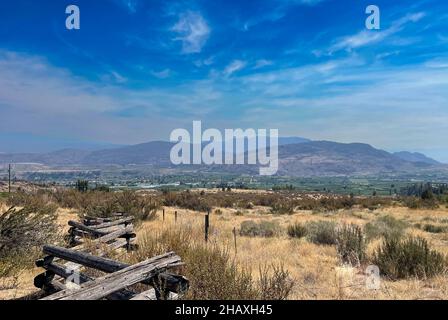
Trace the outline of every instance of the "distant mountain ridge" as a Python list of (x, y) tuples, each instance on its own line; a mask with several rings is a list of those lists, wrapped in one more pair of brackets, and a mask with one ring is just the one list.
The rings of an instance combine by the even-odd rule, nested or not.
[[(426, 169), (444, 167), (442, 164), (421, 154), (410, 153), (406, 152), (392, 153), (375, 148), (368, 144), (358, 143), (340, 143), (328, 141), (312, 141), (307, 139), (290, 137), (279, 139), (279, 175), (294, 176), (317, 176), (364, 175), (386, 173), (416, 172)], [(0, 164), (11, 163), (38, 163), (48, 166), (92, 166), (99, 167), (109, 165), (149, 165), (164, 168), (177, 168), (170, 162), (170, 152), (174, 143), (162, 141), (155, 141), (136, 145), (91, 151), (71, 149), (66, 149), (49, 153), (37, 154), (28, 153), (20, 154), (0, 154)], [(195, 166), (195, 170), (204, 171), (220, 171), (244, 174), (256, 174), (259, 166), (241, 165), (230, 166), (220, 165), (207, 166), (206, 165)]]
[(414, 152), (400, 151), (402, 152), (396, 152), (392, 154), (404, 160), (412, 162), (418, 162), (436, 165), (441, 164), (441, 163), (433, 159), (428, 157), (422, 153)]

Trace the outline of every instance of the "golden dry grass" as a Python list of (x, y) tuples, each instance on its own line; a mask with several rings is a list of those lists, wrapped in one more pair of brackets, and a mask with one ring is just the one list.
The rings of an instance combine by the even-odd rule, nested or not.
[[(382, 278), (380, 290), (369, 290), (366, 286), (366, 276), (363, 269), (340, 265), (335, 246), (326, 246), (313, 244), (304, 239), (291, 239), (286, 234), (286, 229), (289, 224), (296, 222), (303, 223), (314, 220), (330, 220), (339, 223), (354, 223), (363, 225), (383, 215), (391, 215), (398, 219), (409, 222), (411, 227), (407, 229), (407, 233), (421, 236), (429, 240), (433, 248), (448, 256), (448, 235), (444, 233), (432, 234), (413, 227), (415, 223), (429, 223), (448, 226), (448, 209), (428, 210), (414, 210), (402, 207), (383, 208), (373, 211), (362, 209), (341, 210), (335, 213), (317, 214), (310, 211), (298, 211), (291, 215), (271, 215), (268, 208), (256, 207), (249, 210), (239, 210), (220, 208), (219, 213), (213, 210), (211, 216), (210, 245), (216, 244), (231, 251), (240, 267), (252, 266), (255, 276), (259, 267), (271, 263), (282, 263), (296, 281), (289, 299), (448, 299), (448, 276), (440, 276), (425, 280), (408, 279), (392, 282)], [(148, 232), (156, 233), (167, 229), (180, 228), (188, 228), (192, 230), (192, 237), (199, 242), (203, 241), (204, 214), (190, 210), (169, 207), (165, 207), (166, 218), (163, 222), (161, 209), (156, 220), (143, 222), (137, 231), (137, 238)], [(237, 253), (234, 247), (233, 228), (239, 229), (242, 222), (248, 220), (262, 220), (277, 221), (285, 232), (273, 238), (245, 237), (237, 235)], [(33, 286), (33, 277), (42, 271), (37, 268), (20, 272), (18, 287), (13, 289), (0, 290), (0, 299), (12, 299), (37, 291)], [(58, 221), (62, 231), (66, 232), (68, 220), (77, 219), (76, 210), (60, 209)], [(369, 243), (368, 252), (372, 252), (379, 244), (380, 239)], [(178, 222), (174, 222), (174, 211), (178, 211)]]
[[(306, 222), (314, 220), (330, 220), (340, 223), (354, 223), (363, 225), (382, 215), (392, 215), (399, 219), (409, 222), (411, 227), (407, 230), (407, 234), (418, 235), (429, 240), (433, 248), (448, 256), (448, 238), (446, 234), (433, 234), (414, 228), (411, 224), (425, 221), (437, 224), (448, 217), (448, 209), (430, 210), (413, 210), (401, 207), (388, 208), (372, 211), (361, 209), (344, 210), (331, 214), (314, 214), (310, 211), (299, 211), (292, 215), (272, 215), (267, 208), (259, 208), (244, 211), (242, 216), (234, 214), (239, 210), (220, 208), (220, 214), (212, 212), (211, 219), (210, 243), (230, 249), (240, 266), (252, 266), (256, 272), (262, 264), (282, 263), (296, 281), (290, 299), (448, 299), (448, 277), (441, 276), (423, 281), (414, 279), (397, 281), (381, 280), (381, 288), (377, 290), (369, 290), (366, 286), (367, 278), (362, 268), (354, 268), (340, 264), (335, 247), (312, 244), (303, 239), (289, 239), (285, 232), (280, 236), (272, 238), (248, 237), (237, 236), (237, 253), (234, 248), (233, 228), (239, 229), (241, 222), (248, 220), (262, 220), (277, 221), (284, 229), (293, 222)], [(166, 219), (163, 223), (161, 212), (157, 220), (143, 223), (138, 233), (150, 231), (156, 233), (175, 226), (179, 228), (185, 227), (194, 228), (193, 236), (199, 241), (203, 239), (204, 214), (184, 209), (167, 207), (166, 212)], [(380, 239), (369, 243), (368, 252), (372, 252), (380, 243)], [(174, 211), (178, 211), (178, 222), (174, 223)]]

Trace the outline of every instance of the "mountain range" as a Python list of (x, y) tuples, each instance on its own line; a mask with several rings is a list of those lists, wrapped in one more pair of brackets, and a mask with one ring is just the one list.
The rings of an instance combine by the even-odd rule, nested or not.
[[(279, 138), (279, 169), (278, 174), (289, 176), (338, 176), (409, 173), (418, 172), (422, 170), (447, 168), (447, 166), (420, 153), (403, 152), (391, 153), (375, 148), (370, 145), (361, 143), (342, 143), (327, 141), (313, 141), (298, 137)], [(66, 149), (45, 153), (0, 153), (0, 164), (13, 163), (39, 164), (46, 167), (100, 167), (110, 165), (126, 166), (133, 165), (148, 165), (163, 168), (174, 168), (170, 160), (170, 153), (173, 143), (161, 141), (154, 141), (135, 145), (93, 150)], [(216, 165), (210, 166), (200, 165), (195, 166), (195, 170), (206, 171), (220, 171), (245, 174), (255, 174), (258, 170), (258, 165), (237, 165), (233, 166), (223, 165)]]

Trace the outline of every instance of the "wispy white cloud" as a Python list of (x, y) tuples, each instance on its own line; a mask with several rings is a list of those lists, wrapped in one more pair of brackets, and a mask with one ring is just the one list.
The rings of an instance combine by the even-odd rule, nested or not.
[(241, 70), (246, 67), (247, 63), (247, 62), (240, 60), (234, 60), (228, 65), (226, 67), (223, 72), (224, 75), (228, 77), (237, 72)]
[(172, 72), (169, 68), (159, 71), (151, 71), (151, 74), (155, 77), (160, 79), (164, 79), (169, 78), (172, 74)]
[(172, 28), (171, 30), (180, 35), (173, 40), (182, 42), (182, 52), (186, 54), (197, 53), (201, 52), (202, 48), (206, 43), (209, 37), (211, 31), (206, 21), (199, 12), (189, 11), (181, 14), (178, 21)]
[(267, 66), (273, 65), (273, 61), (268, 60), (264, 59), (260, 59), (255, 62), (255, 66), (252, 68), (257, 69), (259, 69), (264, 67)]
[(400, 19), (394, 21), (390, 27), (384, 30), (377, 31), (369, 30), (363, 30), (353, 35), (348, 36), (341, 38), (334, 43), (329, 50), (329, 54), (341, 50), (345, 50), (350, 51), (354, 49), (378, 43), (395, 34), (399, 32), (409, 23), (415, 23), (425, 17), (425, 13), (423, 12), (408, 14)]

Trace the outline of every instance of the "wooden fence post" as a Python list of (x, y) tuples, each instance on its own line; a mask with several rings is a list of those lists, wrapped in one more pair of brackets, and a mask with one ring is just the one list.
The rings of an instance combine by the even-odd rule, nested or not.
[(235, 256), (237, 253), (237, 238), (236, 231), (236, 227), (233, 228), (234, 243), (235, 251)]
[(9, 164), (8, 167), (8, 193), (11, 193), (11, 164)]
[(209, 210), (205, 216), (205, 241), (208, 242), (209, 225), (209, 222), (210, 212)]
[(165, 221), (165, 209), (163, 209), (163, 214), (162, 212), (163, 216), (163, 221)]
[(178, 212), (176, 210), (175, 212), (175, 223), (177, 223), (178, 216)]

